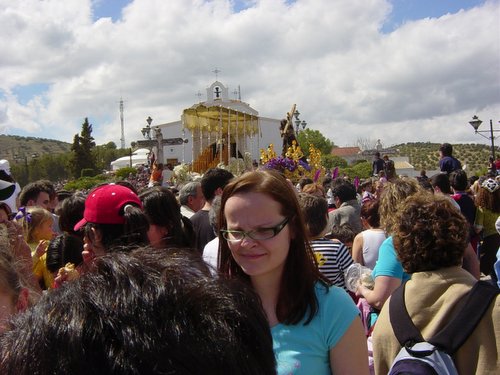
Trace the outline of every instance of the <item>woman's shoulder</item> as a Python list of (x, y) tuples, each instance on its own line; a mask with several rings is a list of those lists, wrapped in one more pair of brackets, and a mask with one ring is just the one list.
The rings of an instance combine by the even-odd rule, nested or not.
[(351, 305), (355, 307), (354, 303), (352, 299), (349, 295), (343, 288), (332, 285), (326, 285), (318, 281), (315, 285), (315, 292), (321, 310), (331, 308), (339, 308), (335, 305), (345, 305), (351, 307)]

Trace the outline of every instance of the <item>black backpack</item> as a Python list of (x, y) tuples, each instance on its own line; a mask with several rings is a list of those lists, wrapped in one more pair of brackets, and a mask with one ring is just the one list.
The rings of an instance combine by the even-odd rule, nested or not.
[(480, 281), (475, 284), (471, 290), (462, 300), (458, 313), (454, 319), (448, 322), (446, 326), (426, 342), (411, 320), (404, 302), (404, 290), (405, 284), (401, 285), (392, 295), (389, 305), (390, 320), (394, 333), (402, 348), (393, 362), (388, 375), (423, 375), (427, 374), (442, 375), (457, 375), (458, 373), (453, 362), (452, 356), (463, 344), (473, 331), (489, 307), (491, 302), (499, 292), (498, 288), (487, 282)]

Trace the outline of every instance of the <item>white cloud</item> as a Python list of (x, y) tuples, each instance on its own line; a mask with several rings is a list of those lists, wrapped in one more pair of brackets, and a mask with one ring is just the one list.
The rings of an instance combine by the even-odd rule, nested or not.
[[(500, 113), (500, 28), (497, 21), (499, 1), (488, 1), (483, 6), (437, 18), (407, 22), (390, 34), (384, 34), (380, 31), (391, 10), (390, 2), (383, 0), (298, 0), (294, 2), (267, 0), (249, 2), (250, 8), (232, 14), (232, 2), (223, 0), (136, 0), (123, 10), (123, 18), (114, 24), (109, 17), (92, 22), (92, 1), (68, 0), (63, 3), (58, 0), (0, 0), (0, 27), (3, 49), (0, 59), (0, 89), (5, 93), (0, 98), (0, 131), (10, 134), (29, 132), (33, 135), (70, 141), (80, 129), (84, 117), (90, 117), (98, 143), (113, 141), (119, 144), (120, 132), (118, 102), (122, 95), (125, 101), (126, 143), (141, 138), (140, 129), (149, 115), (158, 123), (178, 120), (183, 109), (198, 101), (195, 94), (210, 85), (215, 76), (210, 72), (217, 66), (223, 71), (218, 76), (232, 91), (241, 84), (242, 98), (266, 117), (281, 118), (294, 102), (311, 128), (319, 130), (339, 145), (353, 145), (358, 138), (379, 138), (387, 145), (410, 141), (488, 142), (473, 134), (468, 122), (475, 113), (486, 122)], [(49, 84), (49, 90), (29, 102), (11, 93), (18, 87), (41, 83)]]

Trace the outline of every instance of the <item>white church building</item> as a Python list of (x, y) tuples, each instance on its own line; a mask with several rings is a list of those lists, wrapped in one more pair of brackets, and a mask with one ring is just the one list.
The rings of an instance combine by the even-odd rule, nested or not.
[[(207, 169), (215, 166), (221, 162), (227, 164), (232, 157), (242, 157), (248, 152), (253, 160), (260, 160), (260, 149), (266, 149), (271, 143), (275, 145), (275, 150), (280, 150), (282, 142), (279, 129), (280, 119), (273, 119), (259, 116), (258, 111), (239, 99), (230, 99), (228, 95), (228, 87), (216, 80), (206, 91), (207, 100), (198, 103), (184, 110), (179, 120), (153, 126), (158, 142), (151, 142), (155, 145), (152, 149), (159, 161), (175, 165), (181, 163), (191, 164), (192, 171), (203, 172)], [(157, 149), (161, 141), (163, 147)], [(185, 141), (179, 142), (179, 138)]]

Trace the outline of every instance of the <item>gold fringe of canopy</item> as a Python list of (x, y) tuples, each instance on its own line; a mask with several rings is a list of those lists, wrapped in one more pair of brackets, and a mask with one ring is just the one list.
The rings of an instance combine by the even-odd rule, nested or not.
[(183, 110), (183, 127), (192, 133), (198, 131), (212, 133), (218, 133), (227, 134), (228, 130), (228, 126), (230, 126), (229, 132), (233, 135), (238, 134), (238, 136), (253, 136), (259, 134), (258, 116), (242, 112), (232, 109), (220, 106), (211, 106), (199, 105), (193, 108)]

